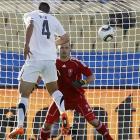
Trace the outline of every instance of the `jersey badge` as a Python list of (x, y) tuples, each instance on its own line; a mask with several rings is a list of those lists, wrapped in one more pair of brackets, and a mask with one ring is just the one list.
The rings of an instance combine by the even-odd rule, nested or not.
[(61, 67), (66, 68), (66, 65), (65, 64)]
[(73, 73), (73, 69), (68, 69), (68, 76), (71, 77)]

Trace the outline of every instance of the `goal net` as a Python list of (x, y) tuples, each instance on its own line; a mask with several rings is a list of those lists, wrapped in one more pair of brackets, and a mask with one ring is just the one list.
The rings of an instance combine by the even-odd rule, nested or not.
[[(106, 124), (114, 140), (129, 140), (131, 139), (136, 140), (140, 139), (140, 58), (140, 0), (75, 0), (71, 1), (65, 0), (46, 0), (50, 5), (52, 14), (58, 18), (63, 25), (70, 37), (70, 41), (72, 49), (71, 55), (81, 60), (90, 67), (96, 77), (95, 81), (85, 87), (86, 97), (94, 112), (98, 119), (99, 119)], [(0, 140), (8, 140), (7, 135), (17, 124), (16, 117), (16, 108), (19, 98), (19, 94), (17, 89), (18, 85), (18, 73), (24, 63), (23, 54), (25, 26), (22, 19), (24, 13), (37, 9), (38, 4), (42, 0), (0, 0), (0, 78)], [(25, 135), (19, 137), (19, 139), (30, 140), (34, 140), (38, 137), (39, 130), (44, 120), (48, 108), (52, 101), (47, 92), (42, 89), (37, 89), (30, 96), (29, 106), (24, 125)], [(95, 129), (86, 122), (85, 119), (75, 112), (68, 111), (70, 121), (72, 128), (72, 132), (70, 136), (63, 138), (67, 140), (98, 140), (103, 138), (95, 131)], [(105, 42), (100, 39), (97, 34), (100, 26), (108, 24), (114, 28), (115, 32), (114, 38), (109, 42)], [(42, 83), (39, 87), (43, 87)]]

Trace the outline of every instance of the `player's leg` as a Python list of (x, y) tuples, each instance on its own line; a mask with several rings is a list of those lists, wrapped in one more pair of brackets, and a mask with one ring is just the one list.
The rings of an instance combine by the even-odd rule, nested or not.
[(67, 133), (69, 130), (69, 123), (67, 115), (64, 111), (65, 111), (64, 101), (63, 94), (58, 90), (57, 86), (57, 82), (50, 82), (52, 83), (47, 83), (46, 86), (48, 91), (53, 98), (53, 99), (55, 102), (61, 114), (62, 126), (62, 128), (63, 134), (67, 134)]
[(61, 113), (65, 112), (64, 102), (63, 95), (58, 89), (57, 82), (58, 78), (57, 75), (57, 71), (55, 61), (51, 60), (53, 61), (49, 60), (51, 61), (48, 60), (48, 61), (43, 62), (45, 63), (44, 66), (44, 71), (42, 73), (42, 77), (44, 81), (45, 84), (46, 82), (46, 87), (49, 93), (52, 97), (56, 104), (60, 112)]
[(20, 98), (19, 100), (17, 112), (17, 128), (16, 128), (9, 134), (9, 138), (13, 138), (17, 136), (18, 135), (22, 135), (24, 133), (23, 128), (24, 121), (26, 113), (26, 112), (28, 105), (29, 96), (31, 92), (34, 87), (35, 84), (23, 81), (21, 81), (19, 85)]
[(65, 108), (63, 94), (58, 90), (57, 81), (52, 81), (54, 82), (46, 83), (46, 87), (49, 93), (52, 97), (58, 108), (60, 112), (61, 115), (64, 111), (65, 113)]
[(60, 121), (57, 122), (56, 122), (52, 125), (51, 132), (51, 138), (56, 138), (60, 133), (59, 134), (60, 130), (59, 132), (60, 126)]
[(20, 98), (18, 106), (17, 119), (17, 121), (18, 125), (16, 126), (20, 127), (21, 126), (22, 128), (24, 121), (24, 120), (26, 113), (28, 105), (30, 93), (31, 93), (35, 85), (35, 83), (28, 82), (24, 81), (21, 80), (19, 86), (19, 92), (21, 97)]
[(45, 64), (45, 70), (42, 74), (42, 76), (44, 80), (45, 84), (46, 82), (46, 87), (49, 93), (52, 97), (58, 108), (60, 112), (62, 121), (64, 123), (62, 123), (65, 127), (65, 125), (68, 126), (67, 123), (67, 116), (65, 112), (65, 107), (63, 95), (59, 89), (58, 91), (57, 78), (58, 80), (57, 76), (57, 72), (56, 68), (55, 61), (47, 61)]
[(19, 90), (20, 96), (18, 104), (17, 115), (17, 128), (16, 128), (9, 134), (9, 138), (13, 138), (17, 136), (18, 135), (22, 135), (24, 133), (23, 128), (24, 121), (28, 105), (28, 102), (30, 94), (31, 93), (33, 89), (38, 76), (38, 73), (34, 72), (34, 67), (32, 70), (32, 67), (26, 67), (26, 64), (21, 71), (21, 73), (19, 75), (19, 81), (20, 79), (19, 86)]
[(82, 97), (78, 100), (77, 108), (76, 106), (76, 111), (78, 112), (85, 117), (88, 122), (93, 126), (94, 126), (99, 133), (102, 134), (105, 139), (106, 140), (113, 140), (110, 135), (109, 132), (106, 127), (102, 122), (97, 119), (96, 118), (92, 110), (84, 96), (80, 96)]
[[(110, 136), (109, 132), (106, 127), (102, 122), (95, 118), (96, 119), (90, 120), (87, 119), (90, 124), (95, 127), (97, 131), (101, 134), (102, 134), (105, 139), (106, 140), (112, 140), (114, 139)], [(87, 117), (88, 117), (88, 116), (87, 115)]]
[(43, 140), (47, 140), (49, 137), (50, 139), (51, 127), (53, 123), (58, 121), (59, 119), (60, 113), (54, 101), (53, 104), (50, 106), (46, 116), (46, 118), (40, 132), (40, 139)]

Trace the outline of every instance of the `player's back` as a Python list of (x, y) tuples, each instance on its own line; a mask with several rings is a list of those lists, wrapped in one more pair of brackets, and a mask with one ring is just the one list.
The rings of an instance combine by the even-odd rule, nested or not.
[[(65, 33), (63, 28), (57, 19), (51, 15), (43, 12), (39, 10), (35, 10), (35, 11), (28, 13), (24, 15), (24, 21), (27, 26), (29, 22), (29, 20), (33, 20), (33, 22), (34, 26), (32, 35), (29, 46), (30, 46), (30, 49), (33, 55), (31, 55), (31, 59), (44, 60), (55, 60), (57, 56), (56, 53), (55, 36), (56, 35), (62, 35)], [(59, 30), (60, 27), (60, 32)]]

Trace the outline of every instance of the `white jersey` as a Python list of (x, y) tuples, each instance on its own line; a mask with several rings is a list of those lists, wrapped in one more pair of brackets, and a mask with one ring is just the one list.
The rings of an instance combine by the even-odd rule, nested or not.
[(57, 51), (55, 41), (55, 36), (61, 36), (65, 34), (67, 32), (65, 32), (63, 27), (57, 19), (53, 16), (49, 14), (47, 14), (39, 10), (36, 10), (29, 13), (26, 13), (24, 16), (24, 20), (26, 27), (27, 27), (30, 22), (30, 20), (33, 20), (34, 27), (30, 42), (29, 44), (30, 50), (32, 52), (32, 56), (31, 54), (30, 59), (28, 57), (27, 60), (56, 60), (57, 56)]

